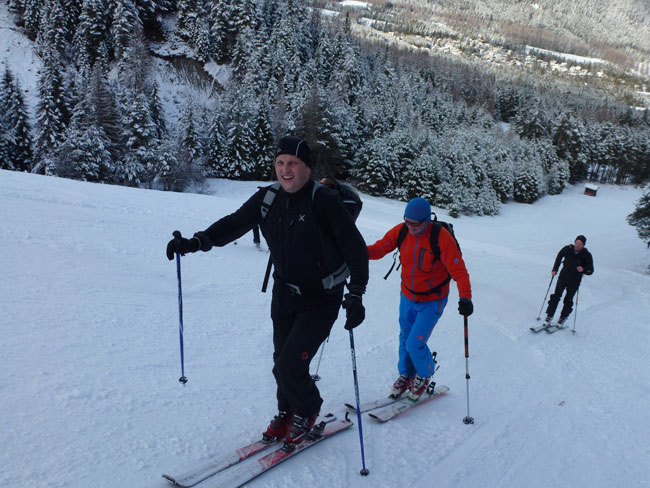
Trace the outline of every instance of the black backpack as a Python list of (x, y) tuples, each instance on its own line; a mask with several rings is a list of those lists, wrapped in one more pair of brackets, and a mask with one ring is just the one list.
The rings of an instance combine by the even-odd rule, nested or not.
[[(322, 179), (323, 183), (319, 182), (314, 182), (314, 186), (312, 192), (312, 203), (315, 194), (318, 189), (325, 186), (335, 191), (339, 197), (343, 205), (350, 214), (355, 222), (360, 214), (363, 204), (357, 190), (351, 185), (347, 183), (338, 181), (330, 177)], [(281, 187), (280, 182), (275, 182), (265, 193), (261, 207), (262, 217), (264, 221)], [(271, 271), (272, 263), (270, 255), (262, 287), (262, 292), (266, 292), (267, 286)], [(332, 281), (335, 285), (341, 280), (345, 281), (349, 273), (349, 269), (347, 273), (336, 272)]]
[[(453, 229), (453, 224), (443, 221), (438, 221), (437, 216), (434, 211), (432, 213), (433, 217), (432, 221), (433, 227), (430, 234), (430, 243), (431, 249), (434, 255), (434, 262), (440, 259), (441, 253), (438, 241), (441, 228), (444, 227), (451, 235), (456, 243), (458, 250), (462, 253), (461, 249)], [(384, 278), (386, 280), (394, 268), (396, 263), (397, 255), (408, 232), (407, 225), (404, 223), (400, 229), (397, 239), (397, 249), (393, 256), (393, 264)], [(409, 290), (412, 293), (416, 295), (429, 295), (438, 291), (448, 283), (450, 282), (451, 277), (447, 271), (447, 276), (443, 282), (434, 288), (426, 292), (416, 292)], [(401, 261), (397, 268), (398, 270), (401, 265)]]

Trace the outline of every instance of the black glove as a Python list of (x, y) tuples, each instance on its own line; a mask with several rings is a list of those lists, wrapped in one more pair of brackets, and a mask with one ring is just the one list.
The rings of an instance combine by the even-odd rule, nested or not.
[(187, 253), (192, 253), (198, 251), (201, 247), (201, 241), (196, 237), (188, 239), (182, 237), (179, 231), (174, 231), (174, 239), (170, 240), (167, 246), (166, 253), (168, 260), (174, 260), (174, 254), (177, 253), (184, 256)]
[(473, 312), (473, 304), (471, 300), (472, 299), (465, 298), (461, 298), (459, 299), (458, 308), (459, 314), (460, 314), (464, 316), (468, 316), (472, 314)]
[(347, 319), (344, 327), (346, 330), (350, 330), (361, 324), (365, 318), (365, 307), (363, 306), (361, 296), (349, 293), (344, 295), (342, 306), (346, 311), (346, 315)]

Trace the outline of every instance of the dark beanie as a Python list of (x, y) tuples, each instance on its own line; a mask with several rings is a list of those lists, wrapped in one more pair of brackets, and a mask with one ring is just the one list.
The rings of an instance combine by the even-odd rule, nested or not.
[(311, 151), (306, 141), (296, 136), (285, 136), (279, 140), (276, 152), (276, 157), (282, 154), (288, 154), (299, 158), (309, 167), (311, 167)]
[(583, 242), (583, 245), (586, 245), (586, 240), (587, 240), (585, 236), (583, 235), (578, 235), (575, 240), (579, 240)]

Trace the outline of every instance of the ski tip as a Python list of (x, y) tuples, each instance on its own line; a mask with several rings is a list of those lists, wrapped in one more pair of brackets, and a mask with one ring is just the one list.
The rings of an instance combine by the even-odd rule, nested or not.
[(436, 385), (435, 389), (434, 390), (434, 394), (439, 393), (437, 394), (441, 394), (446, 393), (450, 391), (450, 389), (448, 386), (444, 385)]

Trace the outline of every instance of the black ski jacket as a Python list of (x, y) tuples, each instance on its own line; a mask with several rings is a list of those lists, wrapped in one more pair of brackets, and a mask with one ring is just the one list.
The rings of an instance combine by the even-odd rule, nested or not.
[(334, 272), (345, 262), (350, 270), (349, 290), (353, 293), (364, 294), (368, 279), (368, 253), (365, 241), (336, 193), (323, 186), (313, 193), (314, 183), (311, 179), (302, 189), (295, 193), (288, 193), (280, 188), (266, 217), (262, 217), (262, 203), (270, 185), (260, 189), (235, 212), (218, 220), (204, 231), (194, 234), (201, 240), (201, 250), (208, 251), (214, 246), (223, 246), (246, 234), (256, 225), (260, 226), (270, 251), (274, 269), (274, 280), (298, 286), (304, 291), (323, 292), (321, 280)]
[[(562, 269), (560, 273), (561, 278), (570, 282), (580, 283), (583, 275), (590, 275), (594, 272), (593, 259), (591, 254), (586, 247), (577, 253), (572, 243), (560, 249), (553, 266), (553, 271), (558, 271), (561, 262), (564, 261)], [(582, 273), (577, 270), (578, 265), (584, 268)]]

